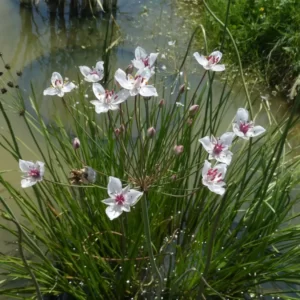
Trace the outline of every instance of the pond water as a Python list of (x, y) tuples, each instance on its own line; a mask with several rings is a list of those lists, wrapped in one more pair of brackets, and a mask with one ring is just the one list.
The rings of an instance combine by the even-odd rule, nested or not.
[[(96, 17), (87, 17), (75, 12), (69, 13), (69, 6), (62, 15), (50, 14), (45, 3), (41, 0), (38, 6), (31, 8), (19, 7), (19, 0), (0, 0), (0, 50), (6, 63), (10, 64), (13, 78), (27, 98), (31, 93), (29, 84), (33, 84), (45, 120), (51, 120), (53, 115), (59, 113), (63, 118), (66, 113), (58, 97), (42, 97), (42, 91), (49, 86), (52, 72), (56, 71), (71, 79), (77, 80), (79, 65), (93, 66), (98, 60), (106, 60), (107, 78), (112, 78), (113, 71), (120, 67), (124, 70), (134, 56), (134, 50), (137, 46), (141, 46), (149, 52), (158, 52), (164, 55), (159, 58), (157, 72), (161, 77), (170, 77), (179, 66), (186, 50), (187, 45), (192, 32), (191, 19), (183, 16), (178, 13), (177, 1), (165, 0), (142, 1), (138, 0), (119, 0), (117, 9), (112, 18), (109, 13), (100, 15)], [(0, 147), (1, 161), (0, 170), (13, 170), (6, 174), (6, 178), (16, 186), (20, 186), (20, 175), (17, 162), (4, 150)], [(31, 139), (15, 107), (8, 113), (13, 125), (17, 136), (30, 145)], [(199, 80), (202, 70), (190, 55), (195, 51), (203, 51), (192, 47), (184, 70), (193, 75), (189, 79), (191, 90)], [(226, 127), (234, 116), (237, 108), (243, 103), (244, 95), (241, 87), (238, 87), (232, 98), (232, 104), (228, 112), (228, 120), (224, 120)], [(279, 116), (284, 114), (288, 108), (287, 104), (281, 99), (270, 97), (271, 110)], [(15, 251), (16, 247), (9, 244), (10, 237), (1, 235), (0, 247), (2, 252)], [(1, 64), (0, 71), (4, 71), (4, 75), (0, 77), (0, 88), (7, 85), (7, 81), (13, 80)], [(24, 145), (21, 149), (24, 159), (33, 160), (41, 158), (34, 156)], [(9, 93), (0, 96), (7, 101), (13, 101), (14, 91), (9, 87)], [(1, 134), (7, 135), (5, 123), (1, 114), (0, 121)], [(222, 85), (217, 81), (215, 85), (215, 99), (221, 92)], [(260, 125), (267, 125), (268, 121), (267, 115), (263, 115), (260, 119)], [(20, 70), (24, 73), (20, 78), (15, 74)], [(5, 197), (5, 191), (0, 187), (1, 196)], [(30, 101), (27, 101), (27, 108), (30, 109)]]

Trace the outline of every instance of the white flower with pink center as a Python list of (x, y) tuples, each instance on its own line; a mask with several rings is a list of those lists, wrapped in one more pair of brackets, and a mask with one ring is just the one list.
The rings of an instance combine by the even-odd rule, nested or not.
[(146, 51), (142, 48), (141, 47), (137, 47), (135, 50), (135, 59), (133, 60), (132, 61), (133, 66), (139, 70), (141, 70), (145, 68), (153, 69), (153, 67), (158, 55), (158, 53), (150, 53), (150, 55), (148, 55)]
[(231, 146), (234, 136), (236, 135), (232, 132), (225, 132), (221, 137), (217, 138), (213, 136), (209, 137), (209, 136), (199, 139), (199, 141), (203, 146), (205, 150), (209, 153), (209, 159), (215, 159), (220, 162), (229, 165), (231, 162), (232, 156), (233, 154), (227, 149)]
[(94, 83), (93, 86), (93, 91), (98, 100), (93, 100), (89, 102), (95, 106), (95, 112), (99, 114), (104, 112), (108, 112), (108, 110), (118, 110), (119, 108), (119, 104), (125, 101), (129, 96), (130, 95), (128, 91), (124, 89), (116, 93), (113, 91), (105, 90), (102, 86), (102, 85), (98, 83)]
[(79, 66), (80, 71), (84, 77), (85, 81), (90, 82), (97, 82), (103, 79), (104, 75), (104, 63), (103, 61), (99, 61), (98, 63), (97, 61), (96, 67), (90, 68), (86, 66)]
[(227, 169), (227, 165), (225, 164), (217, 164), (213, 167), (212, 168), (211, 163), (206, 160), (205, 161), (204, 166), (202, 170), (202, 181), (203, 185), (207, 186), (211, 191), (217, 194), (222, 195), (225, 193), (225, 188), (223, 187), (227, 184), (225, 184), (224, 179)]
[(123, 188), (120, 179), (110, 176), (108, 186), (108, 194), (110, 198), (101, 201), (109, 206), (106, 208), (106, 213), (110, 220), (112, 220), (120, 216), (124, 212), (130, 212), (130, 207), (135, 205), (144, 193), (130, 188), (130, 186)]
[(249, 114), (247, 110), (243, 108), (239, 108), (236, 115), (235, 121), (233, 124), (233, 130), (236, 135), (244, 139), (249, 140), (250, 137), (254, 137), (259, 135), (265, 132), (266, 130), (261, 126), (254, 126), (254, 122), (253, 121), (249, 121)]
[(226, 70), (225, 69), (225, 65), (223, 64), (218, 64), (220, 61), (222, 57), (222, 53), (219, 51), (215, 51), (210, 54), (210, 55), (206, 57), (202, 55), (201, 55), (197, 52), (196, 51), (193, 55), (199, 64), (203, 66), (204, 69), (218, 72)]
[(138, 71), (134, 78), (131, 74), (126, 75), (126, 74), (123, 70), (119, 69), (116, 71), (115, 75), (115, 79), (124, 89), (128, 90), (131, 96), (135, 96), (139, 94), (144, 97), (147, 97), (158, 96), (157, 92), (155, 87), (147, 84), (152, 74), (152, 71), (148, 68), (146, 68), (141, 71)]
[(35, 163), (31, 162), (32, 161), (27, 161), (20, 159), (19, 160), (19, 166), (20, 170), (24, 173), (23, 178), (21, 181), (21, 186), (22, 188), (26, 188), (32, 186), (38, 182), (43, 180), (44, 170), (44, 163), (39, 161)]
[(52, 86), (44, 90), (43, 95), (52, 95), (50, 96), (56, 95), (60, 97), (63, 97), (65, 92), (66, 93), (69, 92), (75, 88), (76, 86), (74, 83), (70, 82), (64, 82), (64, 81), (61, 75), (57, 72), (53, 72), (51, 79), (51, 82)]

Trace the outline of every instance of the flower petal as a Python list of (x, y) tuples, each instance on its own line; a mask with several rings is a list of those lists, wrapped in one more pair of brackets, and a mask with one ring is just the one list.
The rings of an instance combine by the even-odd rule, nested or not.
[(91, 72), (92, 71), (91, 68), (90, 68), (86, 66), (79, 66), (80, 71), (84, 77), (88, 76)]
[(218, 161), (227, 165), (229, 165), (230, 164), (232, 159), (233, 153), (227, 150), (224, 151), (222, 151), (218, 156), (217, 154), (214, 158)]
[(96, 64), (95, 70), (96, 69), (99, 73), (103, 74), (104, 70), (104, 62), (102, 61), (98, 61)]
[(132, 89), (132, 85), (127, 79), (126, 74), (122, 69), (118, 69), (115, 73), (115, 76), (114, 77), (117, 82), (124, 88), (129, 90)]
[(104, 113), (108, 112), (109, 108), (109, 106), (108, 105), (97, 100), (93, 100), (89, 102), (94, 105), (95, 105), (95, 111), (97, 114)]
[(22, 172), (27, 172), (32, 168), (36, 165), (34, 163), (30, 161), (26, 161), (21, 159), (19, 159), (19, 167)]
[(143, 69), (145, 66), (142, 60), (139, 60), (135, 59), (131, 61), (133, 62), (132, 63), (135, 68), (139, 70)]
[(217, 65), (212, 65), (210, 69), (213, 71), (218, 72), (220, 72), (225, 70), (225, 66), (223, 63), (222, 65), (216, 64)]
[(200, 65), (205, 66), (208, 64), (208, 60), (202, 55), (201, 55), (197, 52), (196, 51), (193, 55), (197, 61)]
[(40, 161), (37, 161), (36, 164), (38, 166), (40, 173), (40, 177), (41, 179), (39, 180), (42, 180), (43, 174), (44, 176), (45, 168), (45, 163)]
[(97, 74), (91, 74), (87, 75), (85, 78), (84, 77), (85, 81), (94, 83), (100, 81), (103, 77), (103, 76), (101, 77)]
[(109, 198), (102, 200), (103, 203), (110, 206), (117, 204), (116, 203), (115, 199)]
[(75, 83), (70, 82), (66, 83), (63, 87), (62, 90), (64, 93), (69, 92), (75, 88), (77, 86), (74, 84)]
[(154, 96), (156, 97), (158, 96), (157, 91), (155, 87), (151, 85), (145, 85), (140, 88), (139, 94), (144, 97), (150, 97)]
[(236, 121), (239, 125), (242, 121), (244, 123), (248, 122), (249, 114), (247, 110), (243, 108), (239, 108), (236, 115)]
[(202, 171), (202, 175), (203, 177), (206, 176), (208, 171), (211, 167), (211, 163), (206, 160), (205, 161)]
[(153, 66), (156, 60), (159, 53), (151, 53), (149, 56), (149, 64), (150, 68)]
[(29, 178), (22, 179), (21, 182), (21, 187), (24, 188), (30, 187), (36, 184), (37, 182), (38, 181), (31, 177), (27, 177)]
[(48, 88), (43, 91), (43, 95), (51, 95), (51, 96), (59, 94), (58, 93), (58, 89), (57, 89), (53, 87), (50, 87)]
[(52, 86), (54, 87), (56, 86), (56, 82), (59, 81), (60, 81), (62, 85), (63, 83), (63, 79), (61, 75), (59, 74), (61, 73), (55, 72), (52, 73), (51, 82)]
[(266, 130), (261, 126), (256, 126), (254, 127), (248, 130), (250, 131), (247, 132), (247, 136), (254, 137), (259, 135), (265, 132)]
[(216, 65), (222, 58), (222, 53), (219, 51), (214, 51), (208, 56), (212, 57), (211, 56), (215, 57), (216, 61)]
[(147, 57), (147, 53), (146, 52), (142, 47), (138, 46), (135, 50), (135, 58), (138, 60), (145, 59)]
[(207, 185), (207, 186), (209, 189), (210, 190), (215, 193), (221, 195), (223, 195), (225, 192), (225, 188), (220, 186), (214, 185)]
[(135, 205), (143, 194), (144, 193), (133, 189), (129, 189), (131, 190), (125, 195), (126, 197), (126, 202), (131, 206)]
[(115, 195), (118, 194), (122, 193), (122, 185), (121, 180), (115, 177), (110, 176), (109, 178), (108, 189), (108, 193), (110, 197), (115, 198)]
[(93, 83), (93, 84), (92, 88), (95, 95), (99, 100), (103, 97), (100, 96), (105, 94), (105, 90), (102, 86), (101, 84), (97, 83)]
[(113, 205), (115, 206), (108, 206), (105, 211), (110, 220), (112, 220), (120, 216), (122, 213), (123, 212), (121, 208), (123, 206), (117, 205)]
[(224, 178), (226, 174), (227, 170), (227, 165), (224, 163), (220, 163), (222, 164), (218, 164), (214, 166), (214, 169), (217, 169), (219, 173), (220, 172), (222, 174), (222, 178)]
[(121, 206), (122, 211), (129, 212), (130, 212), (131, 208), (130, 210), (130, 205), (125, 203), (122, 205)]
[(235, 133), (233, 132), (227, 132), (223, 134), (220, 138), (221, 143), (224, 145), (229, 146), (227, 147), (231, 146), (233, 139), (235, 135)]
[(200, 139), (199, 140), (199, 141), (203, 146), (205, 150), (209, 153), (211, 153), (213, 151), (214, 147), (214, 145), (213, 145), (209, 136), (205, 136), (207, 137), (204, 137)]
[(125, 101), (130, 95), (129, 91), (125, 89), (120, 90), (116, 95), (115, 95), (113, 100), (113, 104), (119, 104)]

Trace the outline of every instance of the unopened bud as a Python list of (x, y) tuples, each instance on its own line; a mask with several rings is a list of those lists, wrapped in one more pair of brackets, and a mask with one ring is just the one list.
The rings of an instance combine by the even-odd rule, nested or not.
[(152, 138), (152, 136), (153, 138), (156, 133), (156, 131), (154, 127), (150, 127), (147, 131), (147, 133), (148, 137)]
[(181, 155), (179, 154), (183, 153), (184, 149), (184, 146), (182, 145), (175, 145), (174, 147), (174, 151), (176, 155)]
[(185, 84), (182, 84), (179, 88), (179, 92), (180, 94), (184, 93), (185, 89)]
[(165, 105), (165, 100), (163, 99), (161, 99), (158, 105), (160, 109), (161, 108)]
[(76, 150), (77, 149), (80, 147), (80, 141), (76, 136), (73, 140), (72, 144), (74, 149)]
[(118, 136), (121, 134), (121, 130), (118, 128), (117, 127), (114, 131), (115, 135)]
[(134, 68), (133, 64), (129, 64), (125, 70), (126, 75), (134, 73), (133, 72)]
[(194, 116), (198, 111), (199, 109), (199, 105), (195, 104), (196, 105), (192, 105), (189, 109), (189, 114), (190, 116)]
[(171, 177), (171, 178), (174, 182), (177, 178), (177, 175), (175, 174), (174, 173)]

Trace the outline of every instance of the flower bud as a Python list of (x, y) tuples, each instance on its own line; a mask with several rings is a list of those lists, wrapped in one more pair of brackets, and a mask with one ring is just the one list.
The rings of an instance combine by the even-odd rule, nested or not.
[(119, 128), (120, 132), (125, 132), (125, 128), (126, 129), (124, 124), (121, 124)]
[(133, 64), (129, 64), (125, 70), (126, 75), (132, 74), (134, 69), (134, 68)]
[(177, 175), (175, 174), (174, 173), (171, 177), (171, 180), (174, 181), (177, 179)]
[(174, 148), (173, 148), (176, 155), (181, 155), (179, 154), (183, 153), (184, 149), (184, 146), (182, 145), (175, 145)]
[(114, 129), (115, 136), (118, 137), (121, 133), (121, 132), (120, 128), (115, 128), (117, 129)]
[(80, 147), (80, 141), (76, 136), (73, 140), (72, 144), (74, 149), (76, 150), (77, 149)]
[(158, 105), (160, 109), (161, 108), (165, 105), (165, 100), (163, 99), (161, 99)]
[(147, 131), (147, 134), (149, 138), (155, 137), (154, 136), (156, 133), (156, 131), (154, 127), (150, 127)]
[(184, 93), (185, 89), (185, 84), (182, 84), (179, 88), (179, 92), (180, 94)]
[(198, 111), (199, 109), (199, 105), (195, 104), (196, 105), (192, 105), (189, 109), (189, 114), (190, 116), (194, 116)]

